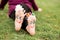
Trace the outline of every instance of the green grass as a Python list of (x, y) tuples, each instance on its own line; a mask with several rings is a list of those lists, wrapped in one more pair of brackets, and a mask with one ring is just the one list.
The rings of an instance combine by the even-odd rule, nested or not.
[(2, 10), (4, 11), (0, 10), (0, 40), (60, 40), (60, 0), (36, 0), (36, 3), (39, 4), (37, 5), (43, 9), (43, 11), (41, 12), (37, 12), (37, 11), (33, 13), (35, 13), (37, 18), (36, 25), (36, 34), (34, 36), (30, 36), (26, 31), (22, 30), (20, 32), (16, 32), (14, 28), (14, 21), (10, 19), (7, 15), (8, 13), (8, 11), (7, 4), (4, 10)]

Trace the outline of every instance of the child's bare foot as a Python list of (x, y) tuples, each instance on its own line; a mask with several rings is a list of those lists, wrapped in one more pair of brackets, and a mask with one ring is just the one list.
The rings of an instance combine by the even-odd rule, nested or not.
[(15, 11), (16, 11), (15, 16), (15, 30), (18, 31), (20, 30), (22, 25), (25, 14), (24, 13), (24, 9), (21, 7), (23, 6), (17, 5)]
[(35, 25), (36, 17), (32, 15), (30, 15), (27, 20), (28, 21), (28, 25), (27, 25), (26, 29), (30, 35), (35, 35)]

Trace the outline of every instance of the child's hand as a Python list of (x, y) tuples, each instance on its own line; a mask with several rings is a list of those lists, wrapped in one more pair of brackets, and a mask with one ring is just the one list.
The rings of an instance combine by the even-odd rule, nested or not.
[(37, 11), (42, 12), (42, 9), (40, 8), (37, 9), (39, 10)]

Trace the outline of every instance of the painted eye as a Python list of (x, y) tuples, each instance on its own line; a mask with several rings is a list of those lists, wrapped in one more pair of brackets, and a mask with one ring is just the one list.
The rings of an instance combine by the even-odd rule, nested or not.
[(18, 16), (16, 16), (16, 18), (21, 20), (22, 18)]
[(20, 20), (23, 20), (21, 19), (23, 18), (19, 17)]
[(31, 20), (30, 24), (34, 23), (32, 22)]
[(32, 24), (32, 23), (33, 22), (29, 23)]
[(18, 19), (18, 16), (15, 17)]
[(33, 21), (33, 24), (35, 24), (35, 21)]
[(18, 18), (21, 20), (21, 17)]
[(35, 21), (31, 21), (30, 24), (35, 24)]

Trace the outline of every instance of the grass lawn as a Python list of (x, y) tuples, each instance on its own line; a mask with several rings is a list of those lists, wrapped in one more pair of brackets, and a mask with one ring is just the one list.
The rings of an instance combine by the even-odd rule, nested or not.
[(7, 6), (9, 5), (6, 5), (4, 10), (2, 10), (4, 11), (0, 10), (0, 40), (60, 40), (60, 0), (36, 0), (37, 5), (43, 9), (43, 10), (44, 11), (40, 12), (35, 11), (34, 13), (35, 13), (37, 18), (36, 25), (36, 34), (34, 36), (30, 36), (27, 32), (21, 29), (20, 32), (16, 32), (14, 28), (14, 21), (12, 20), (7, 16), (8, 10)]

